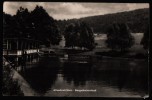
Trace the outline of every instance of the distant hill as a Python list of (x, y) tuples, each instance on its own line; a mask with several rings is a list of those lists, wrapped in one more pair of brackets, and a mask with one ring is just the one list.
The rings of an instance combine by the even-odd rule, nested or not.
[(121, 12), (117, 13), (102, 15), (86, 17), (78, 19), (61, 20), (59, 22), (58, 20), (59, 26), (61, 29), (62, 30), (64, 30), (65, 26), (76, 21), (83, 21), (89, 24), (93, 29), (95, 33), (105, 33), (109, 25), (110, 25), (114, 22), (123, 22), (127, 23), (129, 27), (131, 30), (131, 32), (137, 33), (144, 32), (149, 22), (149, 9), (147, 8), (143, 8), (145, 9), (141, 9), (130, 11)]

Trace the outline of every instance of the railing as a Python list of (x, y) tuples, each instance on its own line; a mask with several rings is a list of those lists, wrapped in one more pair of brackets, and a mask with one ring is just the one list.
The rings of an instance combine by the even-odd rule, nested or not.
[(39, 52), (39, 49), (29, 49), (31, 50), (26, 50), (27, 54), (35, 53)]
[(3, 50), (3, 55), (17, 55), (17, 50)]
[[(23, 51), (21, 50), (3, 50), (3, 55), (22, 55), (23, 53)], [(39, 49), (32, 49), (28, 50), (23, 50), (26, 51), (27, 54), (38, 53), (39, 51)]]

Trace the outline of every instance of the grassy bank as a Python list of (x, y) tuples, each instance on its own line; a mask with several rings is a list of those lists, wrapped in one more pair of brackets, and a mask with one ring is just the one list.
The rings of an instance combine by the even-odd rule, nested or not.
[(2, 95), (5, 96), (24, 96), (24, 94), (20, 87), (20, 86), (17, 81), (18, 80), (14, 80), (13, 77), (14, 73), (8, 63), (7, 65), (3, 65), (3, 75), (2, 90)]
[(3, 60), (3, 75), (2, 90), (2, 95), (5, 96), (32, 96), (37, 95), (35, 91), (34, 92), (30, 86), (22, 76), (13, 68), (11, 66), (4, 58)]

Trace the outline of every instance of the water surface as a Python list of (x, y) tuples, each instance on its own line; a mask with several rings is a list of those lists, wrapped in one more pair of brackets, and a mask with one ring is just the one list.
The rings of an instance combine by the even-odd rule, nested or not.
[[(60, 58), (56, 57), (52, 58), (48, 57), (42, 57), (38, 59), (40, 60), (33, 60), (33, 62), (26, 64), (26, 68), (22, 74), (29, 83), (34, 90), (41, 96), (59, 96), (64, 97), (62, 96), (73, 97), (142, 97), (146, 95), (148, 95), (148, 69), (148, 64), (146, 60), (121, 59), (107, 58), (101, 59), (97, 59), (96, 57), (96, 60), (88, 64), (70, 63), (65, 63), (61, 62)], [(84, 91), (74, 91), (76, 90), (86, 90)], [(57, 90), (59, 91), (54, 91)], [(90, 91), (93, 90), (95, 91)]]

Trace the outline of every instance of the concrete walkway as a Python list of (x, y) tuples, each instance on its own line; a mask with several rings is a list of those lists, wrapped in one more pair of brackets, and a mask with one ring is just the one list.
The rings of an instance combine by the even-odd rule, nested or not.
[(13, 80), (17, 80), (19, 85), (20, 85), (20, 87), (24, 94), (24, 96), (34, 96), (38, 94), (30, 87), (30, 86), (27, 82), (16, 70), (12, 69), (13, 73), (14, 73), (13, 76)]

